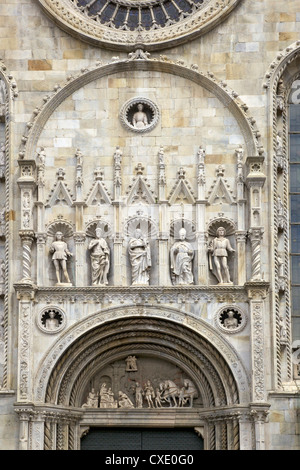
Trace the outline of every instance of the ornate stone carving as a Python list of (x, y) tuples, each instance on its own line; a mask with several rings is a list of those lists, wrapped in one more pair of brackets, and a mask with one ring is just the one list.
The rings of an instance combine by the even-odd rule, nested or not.
[(229, 305), (231, 306), (222, 307), (222, 309), (218, 310), (215, 315), (215, 323), (217, 326), (223, 333), (232, 334), (238, 333), (244, 329), (247, 323), (247, 317), (241, 309), (235, 305)]
[(149, 242), (144, 236), (141, 229), (136, 229), (134, 236), (129, 240), (128, 246), (128, 250), (131, 267), (132, 285), (148, 285), (150, 279), (151, 255)]
[[(130, 46), (144, 44), (151, 49), (155, 48), (161, 49), (181, 42), (185, 42), (188, 34), (200, 35), (213, 27), (225, 18), (239, 2), (239, 0), (224, 0), (220, 1), (212, 0), (196, 2), (191, 0), (188, 9), (183, 10), (180, 4), (174, 1), (171, 6), (166, 0), (145, 0), (141, 3), (134, 0), (113, 0), (109, 12), (103, 15), (106, 4), (100, 6), (91, 1), (84, 4), (76, 0), (67, 3), (62, 0), (38, 0), (45, 10), (63, 28), (80, 37), (85, 41), (104, 46), (128, 50)], [(126, 9), (126, 14), (120, 17), (117, 13), (119, 8)]]
[(186, 239), (186, 231), (184, 227), (179, 230), (179, 236), (180, 240), (175, 242), (170, 250), (170, 260), (171, 278), (173, 285), (188, 285), (193, 284), (194, 281), (192, 269), (192, 261), (194, 257), (194, 250), (192, 246)]
[(106, 241), (102, 236), (102, 230), (99, 226), (96, 229), (96, 239), (92, 240), (89, 245), (90, 254), (91, 260), (91, 270), (92, 284), (95, 285), (103, 286), (108, 284), (108, 280), (107, 278), (110, 266), (110, 250)]
[[(72, 285), (67, 271), (67, 261), (68, 257), (72, 257), (74, 255), (68, 250), (67, 243), (63, 241), (63, 236), (62, 232), (57, 231), (55, 236), (55, 240), (51, 245), (50, 249), (50, 253), (53, 253), (52, 258), (55, 268), (57, 283), (56, 285)], [(63, 274), (66, 281), (66, 283), (61, 283), (61, 270)]]
[(127, 372), (132, 371), (137, 371), (137, 360), (135, 356), (134, 356), (131, 355), (126, 358), (126, 369), (125, 369)]
[(60, 332), (64, 328), (66, 324), (66, 316), (62, 309), (61, 309), (56, 306), (52, 307), (51, 306), (45, 308), (40, 311), (37, 317), (37, 324), (40, 329), (44, 332), (51, 334), (56, 334)]
[(235, 251), (231, 246), (229, 240), (225, 237), (226, 231), (224, 227), (219, 227), (216, 232), (216, 236), (210, 243), (208, 248), (209, 258), (209, 267), (218, 280), (219, 284), (232, 284), (231, 280), (227, 261), (228, 253), (234, 253)]
[(122, 107), (120, 111), (120, 119), (124, 127), (138, 133), (143, 133), (151, 131), (157, 124), (160, 116), (159, 110), (157, 105), (148, 98), (140, 97), (136, 97), (126, 102)]

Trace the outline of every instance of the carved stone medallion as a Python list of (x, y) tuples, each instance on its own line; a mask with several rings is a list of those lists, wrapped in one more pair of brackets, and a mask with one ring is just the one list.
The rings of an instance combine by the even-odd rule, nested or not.
[(55, 334), (61, 331), (65, 327), (66, 321), (66, 317), (64, 312), (60, 308), (56, 307), (57, 306), (53, 307), (49, 306), (51, 307), (47, 307), (40, 311), (37, 317), (37, 324), (40, 329), (44, 332), (51, 334)]
[(247, 322), (247, 318), (244, 312), (242, 312), (240, 308), (235, 305), (229, 305), (224, 307), (216, 312), (215, 317), (215, 323), (220, 330), (224, 333), (230, 334), (237, 333), (244, 329)]
[(141, 97), (135, 97), (135, 98), (128, 100), (122, 107), (120, 111), (120, 119), (124, 127), (134, 132), (141, 133), (149, 132), (155, 127), (158, 122), (160, 113), (157, 105), (147, 98)]

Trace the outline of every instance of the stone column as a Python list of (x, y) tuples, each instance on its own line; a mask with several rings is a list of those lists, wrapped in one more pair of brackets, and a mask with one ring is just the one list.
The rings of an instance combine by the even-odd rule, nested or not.
[(27, 410), (19, 408), (15, 409), (15, 410), (19, 415), (20, 424), (19, 429), (19, 450), (29, 450), (29, 431), (30, 415)]
[(263, 232), (263, 227), (258, 227), (256, 228), (251, 228), (249, 231), (249, 236), (251, 244), (251, 270), (252, 272), (251, 277), (251, 281), (262, 281), (261, 260), (261, 243)]
[(197, 180), (197, 186), (196, 217), (196, 230), (197, 240), (198, 262), (198, 278), (196, 284), (201, 285), (208, 285), (208, 267), (207, 244), (207, 235), (205, 229), (205, 216), (207, 200), (206, 199), (206, 187), (205, 164), (205, 150), (200, 147), (197, 154), (197, 163), (198, 167)]
[(246, 414), (241, 414), (240, 418), (239, 419), (239, 434), (240, 450), (253, 450), (252, 437), (252, 421), (250, 417), (250, 415), (245, 413)]
[(158, 243), (159, 249), (159, 273), (158, 271), (159, 280), (158, 278), (159, 285), (171, 285), (170, 273), (169, 254), (169, 235), (167, 226), (168, 220), (168, 203), (166, 195), (166, 184), (165, 165), (163, 148), (161, 146), (158, 155), (158, 188), (159, 210), (159, 239)]
[(34, 232), (31, 230), (23, 230), (18, 233), (20, 234), (22, 245), (22, 281), (20, 282), (25, 282), (32, 283), (31, 265), (32, 261), (32, 255), (31, 251), (32, 245), (34, 238)]
[(32, 400), (32, 377), (31, 373), (32, 369), (31, 343), (30, 338), (31, 338), (32, 318), (32, 302), (34, 298), (35, 286), (25, 283), (19, 283), (14, 285), (17, 292), (17, 297), (19, 301), (19, 308), (18, 343), (19, 346), (18, 351), (18, 371), (17, 402), (27, 402)]
[(31, 449), (34, 450), (44, 450), (44, 434), (45, 418), (45, 414), (42, 412), (37, 412), (33, 419), (32, 420), (31, 428), (32, 440), (32, 445)]
[(37, 271), (37, 285), (40, 286), (44, 286), (45, 284), (45, 277), (46, 271), (45, 273), (46, 267), (45, 268), (46, 255), (45, 250), (47, 235), (45, 232), (38, 232), (37, 234), (36, 232), (37, 248), (37, 257), (36, 261)]
[(85, 244), (86, 236), (84, 232), (74, 232), (75, 250), (75, 272), (76, 286), (79, 287), (89, 284), (89, 279), (86, 279), (87, 274), (86, 257), (86, 249)]
[(238, 268), (238, 285), (243, 285), (246, 281), (246, 240), (247, 232), (245, 231), (238, 231), (235, 233), (237, 250)]
[(251, 409), (251, 414), (254, 421), (255, 431), (255, 450), (265, 450), (265, 424), (269, 411), (268, 412), (270, 405), (266, 404), (265, 405), (257, 404), (252, 404)]
[(252, 402), (265, 402), (266, 397), (265, 382), (265, 358), (264, 335), (264, 300), (267, 294), (268, 283), (247, 283), (246, 286), (248, 294), (250, 308), (251, 328), (251, 341), (252, 349), (251, 353), (252, 365)]

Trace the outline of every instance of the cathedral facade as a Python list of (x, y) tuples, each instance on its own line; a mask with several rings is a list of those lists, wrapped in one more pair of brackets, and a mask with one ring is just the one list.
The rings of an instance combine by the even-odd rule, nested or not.
[(7, 450), (69, 450), (92, 449), (128, 449), (129, 436), (136, 449), (151, 449), (156, 435), (164, 449), (245, 450), (300, 450), (300, 5), (300, 1), (189, 0), (0, 0), (1, 41), (0, 84), (0, 319), (0, 448)]

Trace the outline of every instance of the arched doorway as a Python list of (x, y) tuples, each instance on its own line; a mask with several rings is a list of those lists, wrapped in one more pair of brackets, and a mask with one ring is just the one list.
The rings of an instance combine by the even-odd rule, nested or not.
[[(99, 441), (99, 433), (103, 432), (112, 439), (118, 432), (129, 437), (136, 430), (136, 442), (150, 442), (162, 433), (166, 436), (172, 433), (177, 441), (186, 437), (197, 428), (204, 440), (196, 443), (206, 449), (239, 448), (239, 409), (244, 392), (239, 390), (240, 386), (222, 353), (206, 338), (192, 329), (168, 319), (141, 315), (120, 318), (96, 326), (74, 340), (57, 361), (49, 377), (45, 391), (45, 406), (63, 410), (62, 420), (45, 419), (45, 449), (81, 449), (81, 442)], [(152, 406), (147, 399), (147, 384), (153, 388)], [(156, 393), (159, 388), (161, 403), (156, 402)], [(141, 403), (137, 396), (138, 385), (141, 389)], [(127, 365), (131, 356), (138, 362)], [(175, 394), (170, 393), (174, 384), (176, 388)], [(90, 432), (93, 437), (87, 437)]]

